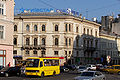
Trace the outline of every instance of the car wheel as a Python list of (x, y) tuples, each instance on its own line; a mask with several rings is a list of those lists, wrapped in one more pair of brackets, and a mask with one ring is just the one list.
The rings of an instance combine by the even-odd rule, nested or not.
[(106, 80), (106, 78), (103, 78), (103, 80)]
[(20, 73), (17, 73), (17, 76), (20, 76)]
[(44, 72), (41, 73), (41, 78), (44, 78)]
[(5, 77), (8, 77), (10, 75), (7, 73), (5, 73)]
[(120, 75), (120, 72), (118, 72), (118, 75)]
[(56, 74), (55, 70), (53, 73), (53, 76), (57, 75)]

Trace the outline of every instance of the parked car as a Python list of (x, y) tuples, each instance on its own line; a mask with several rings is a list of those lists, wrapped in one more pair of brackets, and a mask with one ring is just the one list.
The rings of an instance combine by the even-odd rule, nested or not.
[(76, 65), (67, 65), (66, 67), (70, 70), (75, 70), (76, 69)]
[(3, 67), (4, 69), (4, 66), (0, 66), (0, 71)]
[(105, 66), (100, 70), (103, 72), (108, 72), (108, 70), (112, 67), (110, 66)]
[(99, 71), (103, 71), (101, 70), (105, 67), (101, 64), (96, 64), (96, 70)]
[(115, 73), (120, 75), (120, 65), (112, 65), (111, 68), (110, 68), (106, 71), (109, 73)]
[(88, 70), (96, 70), (96, 66), (92, 64), (88, 64), (87, 67)]
[(69, 72), (69, 69), (68, 68), (64, 66), (60, 66), (60, 72)]
[(1, 76), (5, 76), (5, 77), (17, 75), (20, 76), (21, 72), (20, 67), (6, 67), (0, 70), (0, 74)]
[(87, 71), (88, 71), (87, 67), (83, 66), (79, 66), (79, 69), (77, 69), (77, 73), (81, 73)]
[(81, 74), (81, 75), (77, 77), (74, 78), (74, 80), (105, 80), (105, 78), (106, 80), (105, 75), (104, 76), (101, 72), (97, 71), (87, 71), (82, 73)]

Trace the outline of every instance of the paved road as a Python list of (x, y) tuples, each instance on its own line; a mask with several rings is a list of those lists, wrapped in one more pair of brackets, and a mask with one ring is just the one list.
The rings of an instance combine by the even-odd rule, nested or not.
[[(72, 79), (80, 74), (73, 73), (75, 72), (71, 72), (69, 73), (61, 73), (60, 75), (56, 76), (49, 76), (44, 78), (34, 77), (16, 77), (16, 76), (5, 78), (7, 77), (0, 77), (0, 80), (74, 80)], [(120, 75), (114, 74), (105, 74), (106, 78), (106, 80), (120, 80)]]

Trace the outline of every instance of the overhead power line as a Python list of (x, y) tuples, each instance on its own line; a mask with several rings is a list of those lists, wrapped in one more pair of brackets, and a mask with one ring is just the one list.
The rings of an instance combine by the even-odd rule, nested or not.
[(57, 9), (57, 8), (53, 6), (50, 4), (49, 4), (42, 0), (37, 0), (39, 1), (47, 6), (48, 6), (55, 9), (56, 11)]
[[(86, 10), (89, 12), (93, 12), (103, 9), (110, 7), (117, 6), (115, 5), (120, 5), (120, 3), (118, 2), (116, 3), (104, 6), (97, 8), (89, 10)], [(86, 11), (82, 11), (82, 13), (85, 13)]]

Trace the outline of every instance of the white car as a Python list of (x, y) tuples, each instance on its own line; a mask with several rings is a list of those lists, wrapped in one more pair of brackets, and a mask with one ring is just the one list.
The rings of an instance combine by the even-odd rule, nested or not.
[(88, 71), (87, 67), (83, 66), (79, 66), (78, 70), (77, 68), (77, 73), (81, 73), (87, 71)]
[(104, 76), (101, 72), (97, 71), (87, 71), (82, 73), (81, 74), (81, 75), (77, 77), (74, 78), (74, 80), (106, 80), (105, 75)]
[(91, 64), (88, 64), (87, 67), (88, 70), (96, 70), (96, 66)]

